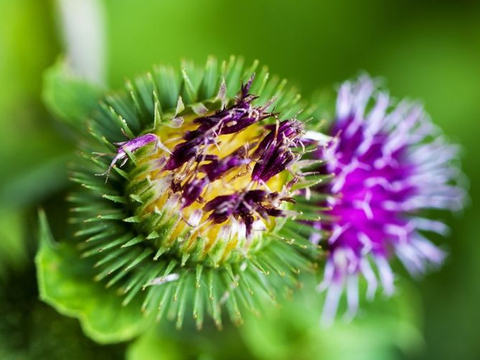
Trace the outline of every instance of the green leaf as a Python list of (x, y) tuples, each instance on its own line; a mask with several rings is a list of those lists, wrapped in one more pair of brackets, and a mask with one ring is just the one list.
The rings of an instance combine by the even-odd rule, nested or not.
[(44, 77), (44, 83), (42, 95), (43, 100), (49, 110), (59, 118), (69, 125), (77, 128), (83, 126), (83, 122), (99, 105), (98, 101), (103, 92), (101, 88), (75, 75), (69, 67), (68, 63), (61, 58), (58, 62), (45, 72)]
[[(258, 359), (327, 359), (332, 360), (353, 359), (384, 360), (397, 359), (402, 351), (407, 354), (420, 348), (423, 342), (419, 328), (418, 298), (413, 290), (406, 286), (397, 289), (397, 294), (389, 300), (378, 296), (376, 300), (370, 303), (362, 301), (361, 311), (353, 321), (345, 321), (340, 314), (334, 324), (327, 329), (320, 325), (320, 318), (323, 305), (324, 293), (319, 294), (309, 291), (316, 283), (315, 279), (304, 277), (304, 291), (298, 292), (292, 301), (284, 302), (281, 307), (271, 307), (261, 319), (250, 316), (239, 330), (245, 343)], [(362, 290), (365, 285), (362, 281)]]
[(0, 284), (8, 279), (10, 269), (19, 270), (24, 268), (28, 260), (28, 250), (22, 237), (22, 233), (24, 225), (24, 220), (20, 211), (13, 211), (9, 208), (0, 207), (0, 237), (3, 241), (0, 241)]
[(184, 359), (184, 350), (169, 339), (165, 339), (165, 337), (160, 336), (154, 332), (150, 332), (145, 334), (138, 339), (127, 348), (126, 359), (129, 360), (177, 360)]
[[(0, 203), (7, 204), (12, 208), (19, 208), (33, 204), (47, 198), (59, 190), (67, 187), (68, 183), (66, 172), (66, 162), (72, 158), (71, 153), (67, 153), (48, 159), (44, 159), (30, 164), (21, 171), (12, 174), (8, 177), (0, 180)], [(42, 183), (42, 187), (37, 185)]]
[(127, 306), (122, 306), (123, 298), (116, 294), (114, 290), (105, 288), (104, 284), (93, 280), (95, 274), (91, 265), (88, 261), (80, 259), (79, 254), (75, 248), (66, 242), (55, 242), (51, 234), (44, 211), (39, 211), (39, 227), (40, 247), (35, 259), (39, 286), (40, 298), (64, 315), (78, 318), (86, 335), (102, 344), (119, 342), (131, 339), (143, 332), (150, 322), (147, 318), (143, 317), (140, 311), (142, 298), (138, 297)]

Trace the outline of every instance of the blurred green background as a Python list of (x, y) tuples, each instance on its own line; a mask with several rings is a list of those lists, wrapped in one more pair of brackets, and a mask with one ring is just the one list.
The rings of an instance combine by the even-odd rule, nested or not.
[[(452, 236), (447, 239), (450, 256), (441, 270), (410, 286), (418, 290), (419, 324), (425, 342), (414, 351), (394, 353), (393, 358), (424, 359), (480, 359), (480, 280), (480, 248), (477, 237), (480, 232), (480, 206), (475, 205), (480, 196), (480, 143), (477, 138), (480, 130), (480, 1), (348, 0), (327, 0), (323, 1), (251, 0), (234, 1), (216, 0), (103, 0), (106, 35), (106, 77), (109, 87), (118, 88), (125, 78), (140, 74), (160, 62), (176, 64), (183, 58), (203, 63), (208, 55), (224, 58), (232, 54), (243, 55), (248, 62), (257, 59), (270, 66), (271, 72), (279, 74), (300, 87), (305, 97), (309, 97), (315, 90), (332, 86), (364, 70), (375, 76), (382, 76), (394, 96), (421, 99), (434, 120), (451, 139), (463, 146), (463, 168), (470, 181), (471, 203), (463, 215), (451, 217)], [(62, 32), (54, 0), (0, 0), (0, 235), (0, 272), (8, 261), (25, 261), (17, 239), (29, 237), (32, 228), (31, 211), (67, 186), (64, 164), (72, 147), (67, 140), (68, 136), (47, 113), (41, 101), (42, 74), (63, 51)], [(365, 359), (384, 358), (372, 352), (361, 355)], [(342, 345), (340, 332), (335, 344)], [(379, 331), (371, 333), (373, 343)]]

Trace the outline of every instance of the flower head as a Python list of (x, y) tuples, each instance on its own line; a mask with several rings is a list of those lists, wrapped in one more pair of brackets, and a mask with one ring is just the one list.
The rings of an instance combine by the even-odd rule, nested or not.
[[(273, 299), (297, 284), (296, 274), (309, 267), (309, 259), (298, 252), (280, 232), (294, 226), (293, 218), (301, 213), (291, 209), (299, 189), (310, 184), (301, 170), (303, 166), (300, 160), (305, 152), (303, 122), (297, 119), (303, 106), (294, 90), (284, 91), (285, 83), (268, 79), (265, 68), (254, 79), (253, 68), (244, 72), (240, 61), (233, 59), (220, 67), (210, 60), (201, 78), (193, 78), (199, 71), (183, 72), (181, 81), (170, 69), (162, 68), (127, 85), (127, 94), (108, 95), (103, 101), (100, 112), (94, 115), (81, 148), (84, 161), (75, 166), (71, 177), (83, 187), (70, 197), (74, 205), (72, 222), (78, 225), (77, 237), (81, 240), (83, 257), (96, 259), (93, 265), (100, 269), (97, 280), (106, 282), (107, 287), (118, 286), (125, 295), (125, 304), (139, 297), (143, 300), (143, 310), (160, 319), (165, 313), (181, 326), (187, 312), (192, 312), (198, 327), (202, 326), (205, 311), (221, 326), (221, 308), (226, 307), (232, 320), (240, 323), (242, 307), (255, 311), (265, 294)], [(310, 116), (308, 108), (301, 116)], [(108, 180), (94, 176), (100, 173)]]
[[(288, 216), (284, 203), (291, 193), (287, 183), (287, 176), (282, 173), (302, 154), (291, 148), (301, 143), (302, 123), (294, 118), (279, 122), (271, 112), (267, 112), (265, 106), (254, 106), (251, 102), (258, 97), (248, 93), (254, 77), (242, 87), (239, 98), (230, 106), (219, 109), (210, 115), (184, 117), (181, 127), (172, 129), (161, 127), (157, 130), (158, 135), (149, 133), (119, 144), (117, 152), (107, 170), (108, 173), (120, 158), (123, 162), (120, 167), (128, 160), (127, 150), (133, 158), (133, 153), (153, 143), (155, 147), (135, 154), (136, 165), (130, 173), (130, 180), (126, 188), (131, 197), (136, 197), (138, 201), (134, 204), (137, 227), (150, 239), (158, 239), (159, 253), (171, 251), (174, 244), (180, 241), (184, 262), (188, 259), (217, 265), (239, 255), (234, 252), (247, 253), (261, 241), (262, 232), (272, 227), (273, 218)], [(275, 120), (276, 124), (262, 123), (269, 118)], [(158, 220), (151, 221), (156, 215)]]
[[(428, 232), (446, 234), (448, 229), (444, 222), (428, 219), (423, 210), (432, 209), (460, 210), (463, 206), (465, 194), (463, 189), (456, 184), (461, 172), (453, 163), (457, 157), (458, 147), (447, 143), (440, 132), (432, 123), (420, 105), (404, 101), (394, 106), (387, 93), (377, 90), (373, 81), (365, 75), (356, 81), (343, 83), (338, 94), (335, 119), (331, 126), (330, 134), (335, 138), (327, 147), (318, 151), (316, 155), (326, 161), (326, 171), (335, 175), (325, 190), (331, 195), (323, 205), (330, 207), (327, 213), (330, 221), (313, 223), (318, 232), (310, 240), (324, 245), (328, 252), (328, 256), (321, 289), (328, 289), (322, 320), (328, 323), (336, 313), (339, 300), (344, 288), (346, 289), (349, 316), (354, 316), (358, 306), (358, 279), (360, 274), (367, 280), (367, 295), (373, 297), (379, 283), (371, 263), (378, 269), (379, 280), (386, 294), (390, 295), (394, 289), (394, 276), (389, 263), (392, 253), (398, 257), (409, 272), (415, 275), (424, 273), (428, 264), (439, 265), (446, 255), (425, 237)], [(320, 236), (325, 232), (329, 236)]]

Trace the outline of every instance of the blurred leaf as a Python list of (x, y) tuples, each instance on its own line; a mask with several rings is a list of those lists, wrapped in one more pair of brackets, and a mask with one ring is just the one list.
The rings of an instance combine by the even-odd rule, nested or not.
[[(0, 51), (2, 55), (0, 61), (0, 78), (3, 84), (9, 84), (0, 88), (0, 114), (22, 105), (30, 107), (35, 106), (40, 103), (39, 94), (41, 87), (41, 75), (45, 67), (52, 63), (56, 53), (59, 49), (55, 33), (55, 25), (53, 19), (52, 2), (41, 2), (34, 0), (18, 0), (14, 1), (0, 0)], [(11, 119), (0, 119), (0, 122), (12, 123)]]
[(319, 319), (323, 304), (322, 295), (303, 291), (291, 301), (284, 303), (282, 307), (273, 308), (261, 319), (252, 317), (245, 320), (245, 325), (239, 329), (244, 340), (254, 354), (260, 359), (290, 359), (294, 358), (299, 360), (316, 359), (340, 360), (349, 359), (381, 360), (396, 359), (401, 350), (407, 353), (416, 350), (421, 342), (421, 336), (417, 327), (416, 300), (412, 293), (402, 288), (395, 297), (387, 301), (383, 300), (377, 300), (370, 304), (363, 305), (361, 313), (352, 322), (346, 322), (339, 318), (331, 328), (322, 328)]
[(49, 306), (38, 299), (38, 290), (33, 259), (35, 246), (31, 240), (33, 236), (25, 227), (27, 222), (24, 218), (26, 213), (18, 211), (14, 212), (8, 209), (0, 209), (0, 360), (43, 359), (53, 360), (120, 359), (125, 349), (122, 345), (101, 346), (84, 336), (77, 320), (63, 316)]
[(138, 339), (127, 348), (126, 359), (129, 360), (180, 360), (185, 358), (182, 354), (182, 349), (175, 346), (173, 342), (169, 341), (158, 336), (153, 331), (145, 334)]
[(22, 240), (22, 230), (23, 220), (21, 212), (13, 212), (8, 209), (0, 208), (0, 280), (5, 280), (8, 275), (7, 271), (11, 268), (16, 269), (21, 269), (28, 260), (28, 252)]
[(71, 154), (61, 155), (55, 158), (39, 162), (36, 166), (29, 166), (23, 171), (16, 174), (16, 176), (0, 183), (0, 202), (16, 208), (25, 205), (30, 205), (45, 199), (48, 195), (53, 193), (66, 186), (68, 182), (67, 179), (66, 162), (71, 158)]
[(75, 75), (70, 68), (68, 62), (61, 58), (58, 62), (44, 73), (44, 86), (42, 96), (45, 104), (50, 111), (67, 124), (75, 128), (83, 128), (85, 119), (98, 107), (98, 101), (103, 92), (101, 88)]
[(212, 324), (207, 324), (200, 332), (193, 326), (184, 328), (180, 330), (176, 329), (173, 323), (164, 320), (141, 336), (127, 348), (127, 360), (154, 360), (158, 359), (165, 360), (193, 359), (202, 360), (221, 360), (225, 359), (234, 360), (254, 359), (252, 354), (242, 341), (238, 331), (238, 326), (227, 323), (224, 328), (220, 331)]
[(91, 264), (87, 261), (82, 261), (79, 257), (79, 253), (67, 243), (63, 242), (55, 243), (50, 231), (45, 214), (42, 210), (39, 215), (40, 224), (39, 228), (40, 248), (35, 260), (37, 268), (37, 274), (41, 299), (55, 308), (64, 315), (78, 318), (86, 335), (102, 344), (119, 342), (132, 339), (144, 330), (148, 323), (139, 310), (142, 306), (137, 301), (133, 301), (127, 306), (122, 306), (122, 298), (111, 289), (106, 289), (103, 284), (94, 281), (94, 273)]
[(70, 146), (56, 132), (41, 102), (40, 95), (42, 74), (45, 68), (51, 64), (58, 50), (50, 2), (40, 2), (33, 0), (20, 0), (16, 1), (0, 0), (0, 83), (8, 85), (0, 87), (0, 162), (2, 174), (0, 181), (0, 202), (3, 207), (16, 207), (32, 204), (45, 198), (65, 183), (66, 176), (56, 171), (61, 165), (58, 158), (70, 150)]

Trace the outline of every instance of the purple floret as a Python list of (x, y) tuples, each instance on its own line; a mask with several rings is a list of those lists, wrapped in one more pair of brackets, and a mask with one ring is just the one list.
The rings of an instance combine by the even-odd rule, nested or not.
[(252, 174), (252, 180), (266, 182), (276, 175), (284, 170), (295, 161), (298, 157), (293, 153), (292, 148), (297, 147), (300, 143), (300, 137), (302, 133), (301, 123), (297, 120), (286, 120), (274, 126), (268, 126), (271, 130), (258, 146), (255, 152), (254, 157), (258, 158), (257, 162), (254, 167)]
[(182, 194), (182, 200), (183, 198), (182, 207), (184, 208), (189, 206), (199, 199), (205, 187), (208, 183), (208, 178), (203, 178), (201, 179), (195, 179), (184, 186)]
[(227, 157), (223, 159), (218, 159), (212, 160), (207, 164), (201, 166), (199, 171), (206, 173), (209, 180), (213, 181), (219, 178), (231, 170), (235, 168), (249, 163), (251, 160), (240, 157), (240, 156), (233, 155)]
[(148, 133), (128, 141), (120, 142), (114, 144), (118, 146), (117, 153), (111, 162), (107, 170), (103, 175), (107, 175), (106, 182), (108, 179), (108, 175), (113, 167), (115, 166), (118, 161), (123, 160), (119, 167), (122, 167), (128, 160), (128, 153), (133, 153), (142, 147), (146, 145), (151, 143), (155, 143), (156, 147), (159, 146), (160, 142), (159, 138), (154, 134)]
[(269, 216), (276, 217), (281, 217), (285, 216), (284, 212), (280, 209), (271, 203), (278, 197), (278, 193), (270, 193), (264, 190), (251, 190), (244, 192), (239, 192), (227, 195), (218, 196), (207, 203), (204, 207), (204, 211), (208, 212), (213, 211), (208, 218), (213, 222), (219, 224), (224, 222), (231, 217), (242, 219), (246, 226), (247, 236), (251, 235), (253, 221), (257, 215), (267, 220)]

